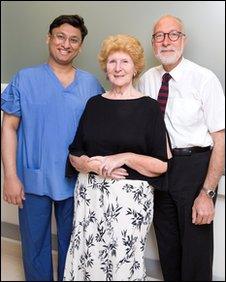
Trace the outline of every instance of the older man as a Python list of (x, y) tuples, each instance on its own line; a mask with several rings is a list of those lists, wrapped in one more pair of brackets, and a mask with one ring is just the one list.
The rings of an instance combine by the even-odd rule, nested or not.
[(212, 277), (213, 245), (213, 233), (214, 203), (216, 199), (217, 186), (223, 170), (224, 158), (224, 95), (219, 81), (213, 72), (186, 59), (182, 55), (186, 41), (186, 37), (183, 24), (180, 19), (170, 15), (166, 15), (160, 18), (154, 25), (152, 39), (152, 44), (155, 56), (161, 62), (161, 66), (149, 69), (141, 78), (138, 85), (140, 91), (158, 100), (162, 111), (170, 138), (172, 147), (173, 158), (169, 175), (168, 192), (155, 191), (155, 204), (154, 223), (159, 251), (160, 260), (164, 279), (168, 281), (210, 281)]

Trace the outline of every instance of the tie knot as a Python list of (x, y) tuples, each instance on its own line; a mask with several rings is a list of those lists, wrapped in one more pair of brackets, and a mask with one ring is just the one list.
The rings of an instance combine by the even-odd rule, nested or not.
[(162, 82), (164, 82), (168, 83), (168, 81), (172, 78), (170, 74), (169, 73), (165, 73), (162, 77)]

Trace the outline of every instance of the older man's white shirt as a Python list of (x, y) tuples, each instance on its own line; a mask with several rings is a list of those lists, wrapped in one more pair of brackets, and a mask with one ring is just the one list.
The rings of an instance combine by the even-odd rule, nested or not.
[[(168, 99), (165, 112), (165, 122), (171, 141), (172, 148), (180, 148), (198, 146), (204, 147), (206, 146), (213, 145), (213, 142), (210, 133), (225, 129), (225, 98), (222, 87), (217, 77), (213, 72), (190, 61), (182, 57), (182, 61), (169, 73), (172, 77), (169, 82), (169, 90)], [(150, 69), (141, 76), (136, 88), (141, 92), (157, 100), (158, 94), (161, 85), (162, 75), (166, 72), (161, 65)]]

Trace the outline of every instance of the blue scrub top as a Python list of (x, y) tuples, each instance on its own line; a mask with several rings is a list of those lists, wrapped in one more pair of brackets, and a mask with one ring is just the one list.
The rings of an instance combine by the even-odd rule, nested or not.
[(20, 117), (20, 122), (17, 134), (18, 138), (17, 159), (17, 172), (19, 177), (24, 185), (25, 192), (40, 195), (45, 195), (50, 197), (54, 200), (62, 200), (73, 196), (75, 183), (75, 178), (69, 179), (65, 177), (65, 166), (68, 153), (68, 147), (73, 140), (78, 123), (87, 101), (91, 97), (98, 94), (102, 94), (104, 90), (96, 78), (91, 74), (80, 69), (76, 69), (75, 79), (68, 87), (64, 87), (60, 82), (48, 64), (44, 64), (33, 67), (25, 68), (16, 73), (1, 96), (1, 109), (7, 113)]

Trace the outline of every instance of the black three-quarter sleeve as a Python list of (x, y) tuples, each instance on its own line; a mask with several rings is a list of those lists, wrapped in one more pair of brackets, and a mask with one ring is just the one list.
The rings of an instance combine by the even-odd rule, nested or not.
[[(157, 158), (168, 163), (167, 145), (168, 139), (168, 135), (164, 120), (164, 118), (161, 112), (159, 105), (158, 105), (155, 100), (153, 106), (152, 110), (152, 114), (150, 116), (152, 120), (149, 122), (148, 133), (149, 146), (148, 147), (149, 155), (155, 158)], [(156, 177), (152, 177), (146, 180), (153, 186), (153, 187), (160, 190), (165, 191), (168, 189), (168, 172), (166, 172)]]
[(84, 134), (83, 130), (84, 126), (84, 122), (86, 113), (86, 111), (84, 111), (80, 119), (79, 123), (78, 128), (74, 137), (73, 142), (69, 145), (68, 149), (70, 154), (76, 156), (80, 157), (81, 156), (84, 154), (85, 154), (84, 142), (83, 138)]
[(86, 154), (85, 149), (84, 138), (83, 140), (84, 132), (84, 122), (86, 118), (87, 108), (87, 106), (86, 106), (82, 115), (81, 116), (77, 130), (74, 137), (73, 142), (69, 145), (68, 149), (69, 153), (67, 157), (66, 163), (65, 174), (66, 177), (70, 177), (77, 176), (78, 172), (76, 170), (71, 164), (70, 160), (69, 159), (69, 154), (80, 157), (81, 156), (85, 154)]
[(167, 161), (168, 160), (167, 151), (167, 132), (163, 116), (161, 112), (160, 108), (158, 104), (155, 104), (154, 110), (150, 115), (151, 120), (152, 118), (152, 122), (149, 123), (148, 130), (148, 136), (149, 142), (148, 140), (150, 156), (157, 158), (163, 161)]

